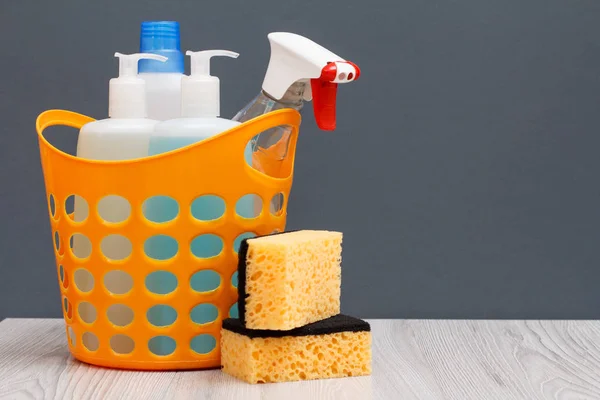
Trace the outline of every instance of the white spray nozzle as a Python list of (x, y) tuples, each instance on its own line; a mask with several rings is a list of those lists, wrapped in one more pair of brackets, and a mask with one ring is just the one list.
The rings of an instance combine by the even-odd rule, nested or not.
[(233, 58), (237, 58), (239, 54), (235, 52), (226, 50), (206, 50), (204, 51), (187, 51), (185, 55), (190, 56), (191, 70), (191, 77), (198, 74), (205, 75), (210, 75), (210, 59), (214, 56), (224, 56)]
[(146, 103), (145, 98), (145, 82), (142, 78), (138, 77), (138, 61), (141, 59), (150, 59), (164, 62), (168, 58), (160, 55), (144, 53), (124, 54), (116, 52), (115, 57), (119, 58), (119, 77), (111, 79), (109, 83), (109, 116), (113, 118), (143, 118), (147, 117)]
[(280, 100), (292, 84), (299, 81), (310, 82), (307, 86), (303, 96), (306, 101), (313, 100), (313, 107), (317, 124), (321, 129), (328, 130), (336, 129), (335, 113), (337, 84), (355, 81), (360, 76), (360, 70), (357, 65), (342, 58), (329, 50), (307, 38), (296, 34), (284, 32), (273, 32), (268, 35), (271, 47), (271, 56), (262, 87), (264, 91), (276, 100)]
[(163, 62), (167, 61), (167, 57), (155, 54), (145, 53), (124, 54), (117, 52), (113, 55), (119, 59), (119, 77), (134, 76), (138, 75), (138, 64), (139, 60), (144, 59), (148, 59), (155, 60)]
[(237, 58), (239, 54), (235, 52), (226, 50), (207, 50), (203, 51), (187, 51), (186, 55), (190, 56), (191, 66), (191, 74), (182, 78), (181, 98), (182, 102), (182, 117), (218, 117), (220, 114), (220, 82), (218, 77), (210, 75), (210, 59), (215, 56), (224, 56), (233, 58)]

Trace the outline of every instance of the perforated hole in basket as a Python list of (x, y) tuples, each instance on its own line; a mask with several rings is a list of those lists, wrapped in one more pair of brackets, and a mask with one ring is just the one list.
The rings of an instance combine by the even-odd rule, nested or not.
[(56, 202), (55, 198), (53, 194), (50, 194), (48, 200), (48, 205), (50, 214), (52, 218), (56, 219), (57, 215), (56, 208)]
[(63, 264), (59, 265), (59, 278), (63, 288), (66, 289), (68, 288), (69, 284), (69, 280), (68, 276), (65, 271), (63, 265), (61, 265)]
[(82, 336), (82, 343), (85, 348), (90, 351), (93, 352), (97, 351), (99, 347), (99, 340), (97, 336), (91, 332), (85, 332)]
[(146, 317), (149, 323), (157, 327), (166, 327), (172, 325), (177, 319), (178, 314), (176, 310), (172, 306), (161, 304), (150, 307), (146, 313)]
[(131, 291), (133, 287), (133, 278), (127, 272), (120, 270), (113, 270), (107, 272), (104, 276), (104, 280), (103, 278), (105, 288), (111, 293), (117, 295), (124, 295)]
[(71, 320), (73, 316), (73, 309), (72, 305), (70, 301), (67, 297), (63, 297), (63, 305), (64, 313), (67, 319)]
[(190, 318), (194, 323), (202, 325), (211, 323), (217, 320), (219, 314), (219, 310), (214, 304), (210, 303), (204, 303), (196, 305), (191, 311), (190, 314)]
[(191, 213), (194, 218), (201, 221), (211, 221), (219, 219), (224, 215), (226, 208), (226, 203), (221, 197), (214, 195), (203, 195), (194, 200), (191, 205)]
[(105, 223), (114, 224), (124, 222), (128, 220), (131, 214), (131, 205), (127, 199), (121, 196), (112, 194), (114, 195), (108, 195), (100, 199), (97, 206), (98, 215)]
[(67, 337), (69, 344), (73, 347), (75, 347), (76, 343), (76, 337), (74, 332), (71, 326), (68, 326), (67, 329)]
[(86, 200), (82, 197), (76, 194), (72, 194), (65, 199), (64, 209), (67, 218), (74, 222), (79, 223), (84, 222), (88, 218), (89, 214), (89, 206)]
[(179, 214), (179, 204), (174, 198), (164, 195), (156, 195), (158, 196), (153, 196), (145, 200), (142, 207), (144, 217), (148, 220), (155, 223), (165, 223), (176, 219)]
[(125, 259), (131, 255), (132, 251), (132, 244), (130, 240), (123, 235), (119, 234), (110, 234), (103, 238), (100, 244), (100, 248), (103, 255), (107, 260), (112, 261), (121, 261)]
[(55, 231), (53, 236), (54, 246), (57, 253), (60, 253), (61, 247), (61, 243), (60, 236), (58, 232), (59, 231)]
[(261, 197), (255, 194), (248, 194), (241, 197), (236, 203), (236, 214), (243, 218), (248, 219), (252, 219), (256, 218), (260, 216), (262, 212), (263, 202)]
[(195, 352), (202, 355), (207, 354), (214, 350), (216, 347), (216, 339), (213, 335), (209, 334), (201, 334), (192, 338), (190, 345), (191, 349)]
[(177, 240), (170, 236), (162, 234), (149, 237), (144, 243), (144, 252), (149, 258), (161, 261), (169, 260), (177, 255), (179, 247)]
[(92, 244), (88, 237), (81, 233), (76, 233), (71, 236), (69, 242), (69, 246), (72, 254), (75, 258), (82, 259), (86, 259), (91, 255), (92, 251)]
[(284, 201), (284, 197), (283, 193), (279, 193), (275, 195), (271, 198), (270, 205), (270, 213), (275, 216), (279, 216), (281, 215), (283, 211)]
[(150, 339), (148, 343), (148, 348), (150, 351), (152, 353), (159, 356), (167, 356), (171, 354), (175, 351), (177, 345), (175, 340), (169, 336), (162, 335), (156, 336)]
[(115, 325), (119, 327), (125, 327), (129, 325), (133, 322), (134, 316), (134, 311), (128, 306), (124, 304), (112, 304), (107, 310), (107, 317), (110, 322)]
[(204, 293), (210, 292), (216, 290), (220, 286), (221, 282), (221, 277), (216, 271), (212, 270), (202, 270), (193, 274), (190, 280), (190, 285), (193, 290), (197, 292)]
[(84, 322), (88, 324), (93, 324), (96, 320), (97, 316), (97, 312), (95, 306), (88, 302), (81, 302), (78, 306), (78, 314), (80, 319)]
[(87, 293), (93, 290), (95, 283), (93, 275), (85, 268), (80, 268), (74, 271), (74, 279), (75, 285), (77, 289), (84, 293)]
[(192, 240), (190, 248), (192, 253), (195, 257), (202, 258), (210, 258), (218, 256), (222, 251), (224, 246), (223, 241), (219, 236), (212, 234), (204, 234), (196, 237)]
[(246, 232), (244, 233), (243, 233), (237, 237), (236, 238), (233, 243), (233, 249), (235, 253), (238, 253), (242, 241), (245, 239), (256, 237), (256, 233), (252, 232)]
[(132, 353), (135, 347), (135, 341), (130, 337), (124, 334), (116, 334), (111, 337), (109, 342), (112, 350), (117, 354), (125, 355)]
[(172, 273), (168, 271), (160, 270), (161, 271), (156, 271), (147, 275), (145, 281), (145, 285), (147, 290), (155, 294), (164, 295), (168, 294), (176, 290), (178, 285), (178, 281), (176, 276)]

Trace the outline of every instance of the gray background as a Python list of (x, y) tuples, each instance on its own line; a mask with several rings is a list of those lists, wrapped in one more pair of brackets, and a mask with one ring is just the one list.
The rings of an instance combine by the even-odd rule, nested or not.
[[(60, 317), (61, 311), (34, 121), (38, 113), (49, 108), (71, 109), (102, 119), (107, 113), (107, 81), (118, 71), (113, 52), (137, 52), (140, 21), (148, 19), (174, 19), (181, 22), (183, 49), (227, 48), (241, 52), (239, 60), (215, 60), (213, 71), (222, 78), (222, 115), (229, 118), (258, 92), (269, 54), (267, 32), (283, 30), (304, 34), (363, 67), (360, 81), (339, 88), (337, 133), (320, 132), (315, 126), (311, 104), (305, 109), (287, 228), (333, 229), (345, 232), (343, 272), (343, 311), (362, 317), (499, 318), (600, 318), (600, 258), (599, 249), (600, 206), (600, 3), (596, 1), (519, 0), (285, 1), (147, 1), (47, 1), (1, 0), (0, 5), (0, 111), (0, 207), (3, 217), (0, 224), (0, 317)], [(76, 141), (75, 132), (56, 132), (58, 145), (74, 150)]]

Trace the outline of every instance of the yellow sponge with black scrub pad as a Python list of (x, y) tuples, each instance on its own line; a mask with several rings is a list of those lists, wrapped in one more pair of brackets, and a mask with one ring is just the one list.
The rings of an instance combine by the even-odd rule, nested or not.
[(240, 322), (248, 329), (288, 330), (340, 314), (342, 232), (302, 230), (246, 239), (240, 244), (238, 272), (238, 305)]
[(265, 383), (367, 375), (371, 374), (371, 338), (370, 325), (365, 321), (341, 314), (288, 331), (246, 329), (239, 320), (230, 318), (223, 321), (221, 336), (221, 362), (223, 372), (250, 383)]

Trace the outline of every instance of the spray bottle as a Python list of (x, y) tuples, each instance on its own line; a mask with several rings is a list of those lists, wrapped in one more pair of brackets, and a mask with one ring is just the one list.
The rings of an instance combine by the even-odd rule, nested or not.
[[(360, 73), (358, 66), (340, 57), (316, 43), (300, 35), (282, 32), (275, 32), (268, 35), (271, 48), (271, 55), (261, 92), (232, 119), (244, 122), (263, 114), (282, 108), (290, 108), (301, 110), (305, 101), (313, 100), (313, 108), (317, 124), (321, 130), (334, 130), (336, 126), (336, 96), (338, 84), (351, 82), (359, 79)], [(252, 142), (252, 167), (273, 177), (282, 177), (280, 171), (283, 161), (287, 156), (291, 128), (283, 126), (270, 129), (257, 135)], [(282, 205), (272, 204), (271, 207), (280, 208)]]

